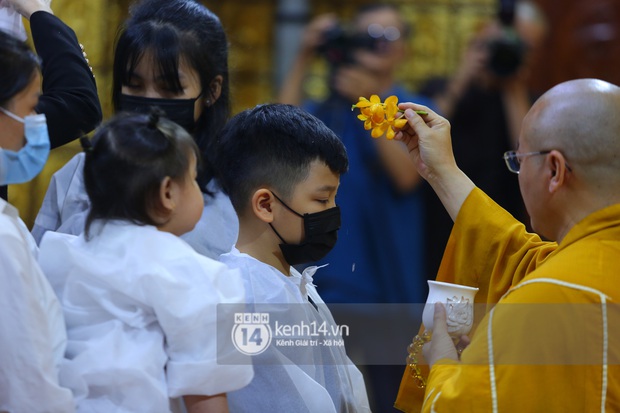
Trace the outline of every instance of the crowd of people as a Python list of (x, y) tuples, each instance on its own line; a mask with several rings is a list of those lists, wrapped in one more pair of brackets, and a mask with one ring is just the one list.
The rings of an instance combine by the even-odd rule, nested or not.
[[(454, 77), (430, 81), (423, 96), (409, 91), (397, 83), (396, 70), (403, 62), (410, 28), (393, 5), (379, 4), (361, 7), (349, 26), (326, 14), (309, 23), (296, 58), (275, 103), (265, 103), (232, 116), (227, 34), (217, 15), (196, 0), (135, 0), (114, 45), (112, 100), (115, 114), (103, 121), (94, 77), (73, 30), (55, 16), (47, 0), (0, 0), (0, 5), (28, 19), (36, 53), (13, 33), (0, 32), (0, 262), (0, 412), (284, 412), (351, 413), (401, 411), (615, 411), (620, 409), (620, 338), (613, 327), (620, 321), (615, 302), (620, 296), (614, 272), (620, 247), (620, 139), (620, 88), (599, 79), (577, 79), (557, 85), (536, 99), (525, 88), (531, 55), (548, 29), (537, 7), (524, 0), (517, 3), (508, 28), (503, 16), (482, 28), (472, 40)], [(343, 341), (345, 334), (332, 311), (332, 304), (420, 304), (426, 301), (428, 278), (480, 288), (475, 302), (486, 305), (469, 337), (455, 341), (448, 335), (446, 308), (436, 303), (432, 338), (424, 347), (424, 386), (420, 386), (419, 366), (373, 365), (371, 340)], [(83, 150), (53, 176), (31, 232), (7, 199), (7, 185), (28, 182), (40, 173), (52, 148), (79, 139)], [(360, 96), (398, 97), (405, 122), (394, 130), (396, 139), (373, 138), (350, 110)], [(322, 102), (307, 101), (302, 90), (306, 69), (317, 55), (328, 60), (330, 95)], [(385, 314), (363, 311), (354, 315), (374, 326), (386, 323)], [(493, 48), (507, 45), (518, 61), (496, 62)], [(420, 324), (400, 326), (414, 336)]]

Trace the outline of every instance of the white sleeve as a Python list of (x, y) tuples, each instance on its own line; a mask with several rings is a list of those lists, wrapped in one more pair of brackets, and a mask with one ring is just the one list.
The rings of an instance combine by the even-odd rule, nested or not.
[(60, 226), (60, 214), (58, 208), (56, 175), (55, 173), (52, 177), (40, 209), (37, 215), (31, 232), (37, 244), (39, 245), (44, 234), (48, 231), (54, 231)]
[(222, 303), (244, 303), (245, 293), (239, 273), (218, 262), (196, 255), (196, 259), (184, 258), (168, 267), (170, 277), (158, 277), (144, 282), (145, 295), (153, 300), (152, 305), (166, 337), (166, 349), (169, 359), (166, 370), (169, 397), (177, 397), (185, 395), (212, 395), (229, 392), (243, 387), (249, 383), (254, 375), (250, 359), (238, 355), (233, 363), (220, 363), (217, 345), (217, 304)]
[[(53, 175), (33, 227), (32, 234), (38, 245), (46, 231), (58, 231), (78, 235), (83, 231), (83, 226), (72, 223), (74, 215), (80, 216), (79, 220), (83, 221), (82, 216), (89, 210), (89, 202), (83, 183), (84, 153), (75, 156)], [(65, 223), (71, 221), (70, 225)]]
[[(57, 358), (54, 354), (56, 344), (56, 337), (64, 332), (64, 324), (51, 321), (49, 299), (56, 299), (48, 286), (40, 269), (20, 237), (3, 230), (0, 241), (0, 350), (0, 411), (21, 412), (73, 412), (75, 408), (71, 392), (58, 384)], [(62, 332), (53, 332), (53, 328), (63, 328)]]

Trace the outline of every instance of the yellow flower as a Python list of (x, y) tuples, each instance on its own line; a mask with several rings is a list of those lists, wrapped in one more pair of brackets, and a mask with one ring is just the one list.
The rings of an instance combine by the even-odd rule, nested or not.
[(372, 138), (378, 138), (386, 134), (386, 139), (393, 139), (395, 134), (394, 128), (399, 129), (405, 126), (406, 122), (398, 108), (398, 98), (395, 96), (390, 96), (382, 103), (378, 95), (371, 95), (370, 100), (360, 96), (358, 103), (352, 106), (352, 110), (356, 108), (361, 110), (357, 118), (364, 122), (364, 128), (371, 131)]
[(364, 126), (366, 130), (373, 129), (373, 137), (374, 135), (374, 130), (376, 127), (384, 122), (385, 118), (383, 106), (380, 99), (377, 95), (372, 95), (370, 100), (362, 97), (359, 98), (359, 102), (351, 108), (360, 108), (360, 113), (357, 118), (364, 122)]

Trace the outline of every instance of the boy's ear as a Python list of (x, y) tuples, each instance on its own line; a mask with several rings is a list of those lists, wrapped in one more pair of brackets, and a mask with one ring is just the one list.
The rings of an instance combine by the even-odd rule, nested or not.
[(267, 223), (273, 222), (273, 209), (272, 207), (275, 201), (275, 198), (269, 189), (262, 188), (255, 191), (251, 199), (251, 208), (254, 215), (261, 220)]

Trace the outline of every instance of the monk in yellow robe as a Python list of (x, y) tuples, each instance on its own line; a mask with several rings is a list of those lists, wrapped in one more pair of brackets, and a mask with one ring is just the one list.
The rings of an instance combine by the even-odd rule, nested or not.
[[(396, 406), (404, 411), (434, 411), (551, 412), (620, 411), (620, 189), (620, 95), (620, 88), (600, 80), (581, 79), (563, 83), (551, 89), (536, 102), (525, 118), (519, 140), (519, 151), (505, 153), (507, 167), (518, 175), (521, 192), (535, 231), (557, 242), (544, 242), (538, 235), (527, 233), (525, 227), (485, 195), (458, 168), (451, 152), (449, 122), (420, 105), (403, 104), (409, 124), (396, 136), (406, 143), (421, 175), (430, 183), (455, 222), (438, 276), (439, 280), (480, 287), (475, 301), (488, 304), (467, 348), (459, 355), (447, 331), (443, 306), (436, 306), (432, 340), (425, 350), (425, 357), (431, 367), (424, 395), (415, 385), (409, 372), (405, 372)], [(429, 115), (421, 117), (409, 109), (428, 111)]]

